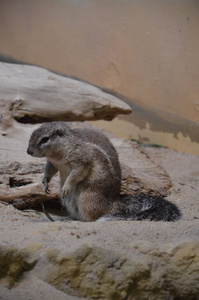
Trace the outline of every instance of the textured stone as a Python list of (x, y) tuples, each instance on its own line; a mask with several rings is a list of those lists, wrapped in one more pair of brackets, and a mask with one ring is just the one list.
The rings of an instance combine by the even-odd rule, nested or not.
[(9, 287), (11, 287), (17, 282), (19, 277), (22, 276), (23, 272), (27, 271), (33, 268), (35, 265), (37, 261), (35, 248), (31, 249), (30, 246), (28, 249), (24, 250), (20, 250), (12, 246), (4, 246), (0, 245), (0, 278), (2, 278), (6, 277), (9, 285)]
[(55, 265), (57, 265), (57, 270), (52, 273), (47, 280), (58, 289), (65, 290), (64, 286), (66, 282), (73, 288), (81, 292), (81, 296), (97, 299), (130, 299), (134, 297), (137, 299), (199, 299), (199, 271), (198, 267), (199, 261), (199, 244), (191, 242), (178, 245), (173, 247), (172, 251), (168, 253), (157, 248), (148, 249), (145, 259), (133, 260), (133, 257), (128, 258), (117, 255), (116, 253), (98, 248), (83, 247), (79, 249), (71, 255), (63, 256), (55, 256), (48, 253), (48, 259)]
[[(46, 252), (46, 261), (44, 252), (34, 271), (35, 260), (31, 264), (26, 262), (23, 255), (27, 252), (30, 256), (30, 250), (20, 251), (9, 247), (1, 248), (1, 258), (4, 262), (1, 268), (1, 278), (6, 276), (11, 288), (18, 281), (17, 277), (22, 275), (23, 270), (31, 272), (41, 280), (53, 286), (58, 290), (67, 293), (70, 288), (76, 291), (80, 297), (88, 297), (92, 299), (160, 299), (164, 300), (171, 299), (199, 299), (199, 243), (188, 242), (175, 245), (168, 251), (153, 245), (149, 246), (146, 241), (142, 241), (142, 245), (136, 245), (136, 242), (133, 247), (138, 249), (143, 255), (135, 259), (131, 256), (125, 256), (113, 251), (109, 251), (96, 247), (84, 245), (73, 252), (69, 254), (64, 254), (55, 249), (49, 248)], [(31, 255), (35, 258), (37, 246)], [(148, 252), (144, 248), (147, 243)], [(24, 261), (27, 263), (24, 268)]]
[(199, 300), (199, 238), (198, 234), (199, 220), (198, 200), (199, 186), (198, 167), (199, 157), (166, 149), (148, 149), (152, 157), (163, 165), (172, 178), (173, 186), (169, 199), (178, 205), (184, 216), (177, 222), (122, 221), (114, 222), (87, 222), (69, 221), (52, 211), (48, 211), (56, 222), (50, 222), (42, 212), (28, 211), (19, 211), (11, 205), (6, 205), (0, 202), (0, 222), (1, 226), (0, 235), (0, 296), (4, 299), (34, 300), (39, 299), (102, 299), (177, 300)]

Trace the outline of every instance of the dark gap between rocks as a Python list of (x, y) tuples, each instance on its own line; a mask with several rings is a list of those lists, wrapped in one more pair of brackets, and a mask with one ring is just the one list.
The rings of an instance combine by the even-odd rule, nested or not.
[(10, 177), (9, 180), (9, 186), (12, 188), (18, 187), (25, 186), (32, 183), (32, 182), (31, 180), (21, 179), (17, 179)]

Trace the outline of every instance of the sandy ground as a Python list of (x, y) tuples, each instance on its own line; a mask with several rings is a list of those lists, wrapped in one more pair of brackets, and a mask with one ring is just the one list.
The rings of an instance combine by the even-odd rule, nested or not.
[[(41, 244), (42, 252), (50, 247), (55, 248), (65, 253), (70, 253), (84, 244), (93, 245), (109, 250), (113, 250), (125, 255), (135, 257), (140, 255), (139, 250), (136, 250), (135, 243), (139, 244), (144, 241), (151, 245), (159, 245), (160, 248), (170, 244), (176, 244), (183, 241), (199, 241), (199, 156), (178, 152), (168, 149), (145, 148), (153, 160), (161, 164), (171, 177), (173, 184), (168, 199), (177, 204), (182, 212), (183, 216), (181, 220), (175, 223), (163, 222), (134, 221), (124, 222), (91, 222), (85, 223), (81, 222), (64, 220), (63, 216), (53, 215), (55, 222), (49, 221), (44, 214), (40, 216), (33, 212), (24, 212), (18, 211), (10, 205), (8, 206), (0, 203), (0, 218), (1, 222), (0, 239), (2, 245), (12, 245), (21, 249), (34, 243)], [(0, 299), (56, 299), (79, 299), (77, 298), (68, 296), (43, 282), (39, 284), (39, 279), (35, 278), (32, 288), (28, 289), (24, 281), (10, 290), (3, 283), (0, 287)], [(40, 288), (36, 288), (37, 284)]]

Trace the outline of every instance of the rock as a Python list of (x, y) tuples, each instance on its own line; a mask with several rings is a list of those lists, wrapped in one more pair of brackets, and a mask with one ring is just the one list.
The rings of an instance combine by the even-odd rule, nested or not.
[[(177, 246), (174, 246), (170, 253), (165, 252), (153, 247), (148, 250), (146, 257), (134, 261), (131, 255), (128, 259), (124, 256), (118, 255), (112, 251), (106, 251), (102, 249), (83, 246), (71, 255), (58, 255), (58, 253), (48, 254), (49, 262), (56, 266), (47, 278), (47, 282), (59, 289), (63, 291), (67, 291), (65, 283), (69, 284), (72, 288), (79, 291), (82, 296), (94, 299), (160, 299), (199, 299), (199, 271), (197, 266), (199, 262), (199, 243), (183, 243)], [(138, 250), (142, 251), (142, 247)]]
[(18, 279), (23, 273), (24, 272), (29, 270), (33, 268), (36, 264), (37, 260), (35, 256), (36, 253), (27, 250), (19, 250), (14, 247), (10, 246), (5, 246), (0, 245), (0, 278), (4, 277), (6, 276), (10, 288), (13, 287), (13, 286)]
[(36, 123), (55, 120), (70, 121), (98, 120), (99, 119), (111, 120), (119, 114), (129, 114), (132, 110), (127, 104), (115, 97), (102, 91), (98, 88), (86, 83), (76, 80), (57, 75), (45, 69), (33, 66), (13, 64), (0, 63), (0, 97), (1, 121), (5, 126), (9, 126), (12, 121), (11, 117), (21, 122), (28, 123)]
[(168, 195), (168, 190), (172, 187), (172, 183), (170, 177), (161, 165), (154, 162), (144, 150), (136, 143), (129, 140), (125, 139), (112, 138), (111, 141), (116, 148), (119, 155), (120, 162), (122, 166), (122, 194), (136, 194), (140, 192), (147, 193), (164, 196)]
[(26, 299), (35, 300), (40, 299), (47, 300), (51, 299), (66, 300), (77, 300), (82, 299), (82, 298), (70, 296), (70, 295), (60, 291), (54, 288), (54, 287), (33, 275), (33, 276), (29, 275), (31, 276), (26, 276), (26, 278), (19, 284), (10, 289), (7, 288), (6, 284), (1, 284), (0, 286), (2, 299), (7, 299), (12, 300), (13, 299), (28, 300)]
[[(198, 234), (199, 222), (198, 197), (199, 189), (199, 182), (198, 169), (199, 157), (166, 149), (147, 149), (156, 160), (162, 163), (172, 177), (173, 187), (169, 198), (179, 206), (183, 214), (182, 219), (177, 222), (123, 221), (113, 222), (81, 222), (68, 220), (56, 214), (52, 215), (55, 222), (50, 222), (42, 212), (30, 211), (19, 211), (11, 205), (7, 205), (0, 202), (0, 298), (5, 299), (18, 299), (22, 300), (31, 299), (87, 299), (136, 299), (167, 300), (186, 299), (199, 300), (199, 238)], [(32, 165), (32, 172), (36, 171), (38, 166)], [(8, 173), (15, 167), (11, 166), (7, 169)], [(19, 170), (16, 165), (15, 169), (19, 176)]]
[[(131, 245), (131, 250), (124, 255), (115, 250), (108, 250), (92, 245), (82, 245), (72, 252), (68, 253), (64, 253), (48, 245), (47, 249), (40, 251), (40, 256), (37, 255), (38, 247), (33, 247), (34, 251), (30, 251), (30, 247), (22, 250), (11, 247), (0, 247), (0, 256), (3, 263), (1, 270), (1, 278), (7, 281), (10, 287), (14, 287), (17, 282), (23, 286), (23, 281), (30, 286), (31, 278), (36, 278), (41, 284), (45, 282), (49, 284), (48, 290), (53, 287), (58, 291), (63, 292), (65, 295), (70, 294), (91, 299), (159, 299), (163, 300), (172, 299), (199, 299), (199, 272), (198, 268), (199, 260), (199, 242), (183, 242), (168, 247), (165, 243), (161, 248), (153, 244), (143, 240), (142, 243), (136, 242)], [(132, 254), (135, 250), (139, 250), (140, 255), (135, 258)], [(32, 263), (27, 262), (27, 258), (32, 259)]]

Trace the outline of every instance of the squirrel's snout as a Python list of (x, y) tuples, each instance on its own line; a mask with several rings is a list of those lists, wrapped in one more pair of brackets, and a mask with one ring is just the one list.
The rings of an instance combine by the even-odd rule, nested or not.
[(27, 153), (30, 155), (34, 154), (33, 153), (33, 149), (30, 147), (27, 148)]

